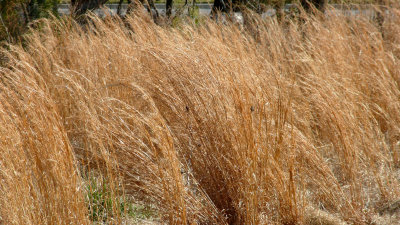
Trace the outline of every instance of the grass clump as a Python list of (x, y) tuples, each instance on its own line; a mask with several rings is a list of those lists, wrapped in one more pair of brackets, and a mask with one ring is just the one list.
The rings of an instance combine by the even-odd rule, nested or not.
[[(86, 201), (88, 205), (89, 219), (92, 221), (102, 221), (104, 222), (111, 218), (115, 217), (113, 207), (117, 203), (113, 203), (117, 199), (113, 195), (109, 187), (104, 179), (100, 180), (93, 178), (87, 184), (86, 190), (87, 194)], [(121, 203), (124, 208), (124, 202), (121, 202)], [(118, 216), (120, 216), (120, 212), (118, 212)]]
[[(183, 24), (176, 28), (158, 26), (146, 15), (136, 15), (125, 20), (93, 18), (83, 27), (71, 20), (45, 21), (41, 31), (30, 34), (25, 49), (14, 45), (5, 53), (8, 59), (7, 65), (1, 69), (0, 82), (1, 159), (0, 213), (3, 222), (29, 224), (88, 223), (92, 220), (123, 223), (122, 212), (138, 213), (145, 217), (150, 213), (135, 207), (134, 202), (150, 206), (159, 222), (171, 224), (315, 224), (324, 221), (331, 224), (370, 224), (380, 220), (390, 224), (398, 209), (392, 205), (400, 198), (399, 168), (400, 110), (399, 14), (394, 8), (381, 26), (361, 16), (332, 15), (328, 17), (303, 15), (301, 20), (278, 21), (274, 19), (261, 19), (255, 15), (245, 17), (242, 25), (206, 21), (197, 25)], [(78, 165), (85, 165), (99, 177), (84, 179)]]

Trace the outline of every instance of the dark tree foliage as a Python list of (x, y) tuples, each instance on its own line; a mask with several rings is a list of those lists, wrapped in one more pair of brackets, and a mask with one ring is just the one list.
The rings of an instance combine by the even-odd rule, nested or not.
[(51, 14), (57, 16), (57, 7), (60, 0), (0, 0), (0, 41), (7, 40), (10, 42), (19, 39), (19, 37), (26, 29), (29, 23), (36, 19), (45, 17), (49, 17)]
[(59, 1), (60, 0), (29, 0), (25, 2), (26, 6), (26, 9), (28, 14), (29, 20), (31, 20), (43, 17), (48, 17), (49, 13), (51, 13), (54, 15), (58, 14), (57, 13), (57, 8)]
[(166, 0), (166, 13), (167, 17), (170, 17), (172, 13), (173, 1), (174, 0)]
[(214, 0), (213, 6), (212, 9), (212, 13), (214, 13), (214, 14), (218, 12), (228, 12), (230, 8), (231, 3), (230, 0)]
[[(128, 5), (127, 12), (125, 13), (130, 14), (133, 9), (137, 8), (138, 3), (139, 4), (143, 5), (152, 16), (156, 19), (159, 17), (159, 14), (157, 9), (153, 0), (127, 0)], [(117, 14), (120, 16), (122, 16), (122, 5), (124, 1), (125, 0), (120, 0), (118, 6), (117, 10)], [(167, 16), (168, 14), (168, 9), (167, 11)], [(168, 0), (167, 1), (168, 3)]]
[(98, 8), (99, 8), (109, 0), (71, 0), (71, 4), (73, 13), (75, 15), (80, 15), (85, 13), (90, 10), (94, 10)]
[(313, 8), (314, 8), (322, 12), (326, 11), (325, 10), (326, 4), (327, 4), (327, 0), (300, 0), (301, 7), (302, 6), (305, 10), (307, 12), (313, 12)]
[(257, 12), (261, 13), (261, 1), (259, 0), (214, 0), (214, 3), (212, 9), (212, 13), (214, 14), (218, 12), (236, 12), (240, 11), (244, 7), (254, 11)]

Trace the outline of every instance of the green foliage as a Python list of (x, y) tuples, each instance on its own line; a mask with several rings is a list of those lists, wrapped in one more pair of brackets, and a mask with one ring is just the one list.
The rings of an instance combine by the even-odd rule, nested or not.
[(112, 195), (109, 187), (103, 178), (100, 182), (96, 178), (91, 178), (86, 188), (86, 199), (88, 206), (89, 216), (90, 220), (95, 221), (105, 221), (108, 217), (113, 216), (113, 206)]
[(121, 197), (113, 192), (109, 184), (107, 179), (103, 178), (99, 178), (92, 175), (91, 174), (89, 180), (86, 186), (86, 201), (88, 208), (89, 215), (89, 219), (94, 222), (104, 222), (112, 220), (116, 218), (127, 217), (134, 219), (148, 219), (155, 218), (157, 214), (153, 208), (147, 205), (144, 206), (135, 204), (124, 196)]
[(57, 15), (57, 5), (59, 4), (59, 0), (26, 0), (27, 10), (29, 17), (30, 20), (36, 19), (44, 17), (48, 17), (50, 14)]
[(0, 0), (0, 41), (6, 40), (10, 42), (21, 39), (19, 38), (24, 32), (27, 28), (28, 24), (34, 20), (45, 17), (49, 17), (51, 14), (57, 16), (57, 7), (60, 1), (61, 0)]
[(199, 24), (200, 22), (200, 20), (201, 16), (200, 18), (199, 7), (197, 5), (193, 5), (188, 8), (188, 16), (193, 20), (195, 24)]
[(20, 28), (21, 19), (17, 12), (20, 10), (16, 10), (16, 9), (20, 3), (20, 1), (6, 0), (0, 0), (0, 41), (2, 40), (6, 40), (11, 41), (12, 37), (13, 37), (19, 34), (21, 29)]

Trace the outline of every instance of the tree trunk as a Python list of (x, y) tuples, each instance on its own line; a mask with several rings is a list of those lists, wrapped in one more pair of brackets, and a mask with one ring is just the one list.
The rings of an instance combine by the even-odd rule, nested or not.
[(121, 11), (123, 0), (120, 0), (118, 6), (117, 11), (117, 15), (121, 16)]
[(77, 15), (81, 15), (85, 13), (90, 10), (94, 10), (99, 8), (109, 0), (71, 0), (72, 12), (72, 14)]
[(214, 1), (211, 13), (214, 15), (220, 12), (228, 12), (228, 8), (229, 6), (225, 3), (228, 3), (224, 0), (214, 0)]
[(170, 17), (172, 13), (173, 1), (174, 0), (166, 0), (166, 14), (168, 18)]
[(20, 4), (21, 6), (24, 18), (25, 24), (28, 24), (30, 21), (28, 10), (27, 11), (26, 5), (21, 2)]
[[(156, 8), (155, 4), (153, 0), (147, 0), (149, 10), (150, 14), (153, 18), (155, 21), (159, 16), (159, 14), (157, 9)], [(155, 13), (155, 15), (153, 15), (153, 12), (152, 14), (151, 9), (153, 9)], [(171, 4), (171, 9), (172, 7), (172, 3)], [(170, 1), (172, 2), (172, 0)]]
[(300, 3), (303, 8), (306, 12), (311, 13), (313, 12), (313, 7), (321, 12), (325, 12), (325, 8), (326, 6), (327, 0), (300, 0)]

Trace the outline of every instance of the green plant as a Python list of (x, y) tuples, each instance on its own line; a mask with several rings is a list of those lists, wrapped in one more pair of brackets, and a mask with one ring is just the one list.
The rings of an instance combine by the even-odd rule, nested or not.
[(130, 219), (138, 219), (147, 220), (152, 219), (158, 217), (155, 209), (148, 205), (135, 204), (133, 199), (131, 199), (127, 196), (122, 195), (113, 193), (113, 191), (109, 184), (110, 180), (100, 176), (91, 175), (88, 179), (86, 186), (86, 203), (88, 207), (89, 219), (95, 222), (105, 222), (109, 221), (116, 220), (126, 217)]
[(89, 216), (90, 220), (95, 221), (106, 221), (108, 218), (115, 217), (115, 214), (113, 208), (113, 200), (116, 198), (112, 196), (111, 190), (107, 184), (107, 180), (100, 178), (101, 179), (91, 177), (86, 188), (87, 195), (86, 201), (87, 201)]

